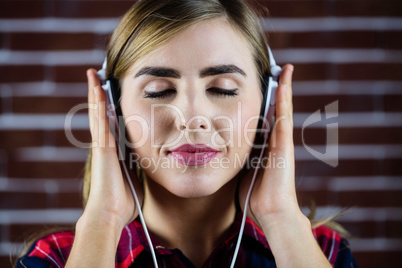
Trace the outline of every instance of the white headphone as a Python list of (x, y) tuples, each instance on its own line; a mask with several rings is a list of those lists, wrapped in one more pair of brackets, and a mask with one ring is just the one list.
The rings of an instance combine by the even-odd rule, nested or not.
[[(267, 129), (269, 126), (269, 131), (265, 131), (263, 138), (264, 143), (259, 156), (259, 163), (261, 163), (262, 158), (268, 139), (269, 134), (275, 123), (275, 111), (276, 107), (275, 102), (276, 90), (278, 86), (279, 76), (282, 70), (280, 66), (277, 65), (269, 46), (267, 44), (270, 66), (270, 74), (268, 77), (266, 84), (267, 87), (264, 93), (263, 104), (264, 109), (261, 127), (261, 129)], [(107, 59), (105, 58), (101, 70), (98, 71), (98, 75), (102, 83), (102, 87), (106, 93), (107, 105), (107, 113), (111, 130), (115, 137), (116, 142), (118, 146), (119, 159), (124, 159), (122, 153), (119, 143), (120, 132), (116, 112), (116, 103), (113, 95), (112, 82), (106, 78), (106, 73)], [(141, 205), (139, 201), (131, 180), (125, 161), (121, 160), (124, 171), (132, 192), (139, 214), (140, 219), (147, 239), (152, 256), (155, 268), (158, 267), (156, 256), (141, 209)], [(235, 264), (242, 237), (244, 230), (249, 200), (255, 180), (259, 165), (257, 165), (247, 195), (244, 208), (242, 221), (236, 246), (230, 267), (233, 268)]]

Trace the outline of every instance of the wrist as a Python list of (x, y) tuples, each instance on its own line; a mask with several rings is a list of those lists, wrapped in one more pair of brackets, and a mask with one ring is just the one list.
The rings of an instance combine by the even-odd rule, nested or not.
[(124, 227), (124, 226), (118, 218), (110, 215), (97, 215), (95, 216), (91, 214), (84, 211), (83, 215), (79, 219), (76, 224), (76, 235), (80, 236), (81, 234), (85, 234), (85, 236), (96, 236), (111, 242), (113, 241), (116, 247), (120, 239), (121, 233)]
[(101, 217), (97, 214), (90, 214), (86, 208), (83, 214), (76, 223), (76, 228), (74, 240), (72, 248), (65, 267), (114, 267), (115, 263), (115, 256), (121, 233), (122, 227), (119, 226), (118, 221), (109, 218)]
[(262, 227), (276, 261), (278, 267), (330, 267), (329, 263), (326, 258), (314, 237), (309, 219), (301, 213), (282, 215), (281, 217), (271, 218), (271, 222), (263, 222)]
[(261, 228), (267, 236), (271, 236), (271, 233), (277, 233), (303, 232), (307, 231), (311, 233), (311, 223), (309, 219), (299, 210), (291, 213), (278, 213), (274, 215), (270, 215), (259, 217), (258, 221)]

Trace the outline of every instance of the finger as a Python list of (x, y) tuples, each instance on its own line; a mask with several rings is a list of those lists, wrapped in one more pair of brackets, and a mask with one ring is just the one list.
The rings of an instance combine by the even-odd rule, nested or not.
[[(292, 79), (294, 68), (294, 66), (290, 64), (288, 64), (283, 67), (282, 72), (279, 79), (279, 86), (287, 85), (287, 92), (286, 96), (288, 105), (289, 105), (291, 115), (293, 113), (292, 94)], [(292, 122), (293, 124), (293, 119)]]
[(99, 132), (98, 140), (99, 144), (98, 147), (107, 150), (111, 148), (114, 151), (116, 145), (114, 137), (110, 130), (109, 125), (109, 118), (107, 115), (107, 110), (106, 93), (101, 86), (97, 85), (99, 86), (95, 86), (95, 94), (97, 103), (98, 111), (98, 134)]
[(284, 194), (294, 190), (294, 156), (293, 133), (293, 125), (290, 118), (291, 114), (291, 105), (289, 102), (288, 92), (289, 88), (289, 84), (282, 84), (277, 88), (276, 99), (276, 120), (270, 141), (270, 150), (269, 154), (271, 166), (267, 169), (265, 169), (262, 180), (255, 182), (260, 184), (261, 189), (282, 189)]
[(282, 69), (282, 71), (279, 80), (279, 84), (286, 84), (291, 87), (292, 85), (292, 75), (294, 68), (294, 66), (290, 64), (286, 64)]
[[(93, 104), (97, 103), (96, 102), (94, 89), (96, 85), (97, 86), (101, 84), (96, 72), (96, 70), (92, 69), (88, 69), (86, 73), (88, 82), (88, 103)], [(92, 111), (93, 110), (89, 110), (90, 114)]]
[(86, 73), (87, 77), (88, 85), (88, 113), (90, 125), (90, 128), (93, 142), (95, 142), (94, 139), (96, 138), (93, 134), (98, 131), (94, 129), (94, 128), (98, 127), (94, 124), (97, 122), (96, 103), (95, 91), (95, 86), (101, 84), (99, 83), (101, 82), (97, 81), (96, 71), (93, 69), (88, 69)]
[[(292, 108), (292, 102), (291, 93), (288, 92), (291, 90), (289, 83), (283, 83), (278, 86), (276, 97), (276, 120), (272, 135), (270, 142), (270, 146), (271, 152), (275, 152), (281, 155), (286, 156), (293, 154), (293, 131)], [(284, 78), (283, 79), (291, 77), (291, 70), (285, 68), (283, 74)]]
[(93, 148), (100, 148), (105, 149), (112, 148), (114, 151), (115, 145), (114, 138), (109, 128), (109, 122), (107, 114), (107, 110), (106, 95), (104, 91), (100, 85), (100, 81), (95, 70), (90, 68), (87, 72), (88, 80), (88, 93), (89, 111), (90, 127), (92, 138), (93, 144)]

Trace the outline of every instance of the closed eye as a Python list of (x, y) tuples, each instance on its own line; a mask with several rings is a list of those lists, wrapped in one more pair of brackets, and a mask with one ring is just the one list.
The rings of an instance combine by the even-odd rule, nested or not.
[(219, 88), (211, 87), (213, 88), (209, 88), (208, 91), (214, 94), (223, 95), (223, 96), (232, 97), (236, 96), (238, 95), (237, 91), (238, 91), (237, 87), (236, 89), (226, 90)]
[(172, 94), (175, 94), (176, 92), (176, 90), (172, 89), (167, 89), (167, 90), (156, 92), (146, 92), (144, 98), (159, 99), (163, 99), (168, 97)]
[[(171, 95), (176, 93), (176, 90), (174, 89), (167, 89), (167, 90), (156, 92), (146, 92), (144, 98), (159, 99), (163, 99), (168, 97)], [(213, 94), (214, 94), (226, 97), (233, 97), (238, 95), (237, 91), (239, 90), (237, 89), (226, 90), (222, 89), (213, 87), (212, 88), (208, 88), (207, 91)]]

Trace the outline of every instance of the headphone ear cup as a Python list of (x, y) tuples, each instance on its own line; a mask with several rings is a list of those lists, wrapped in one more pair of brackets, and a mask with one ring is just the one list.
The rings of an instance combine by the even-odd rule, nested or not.
[(107, 115), (108, 116), (110, 129), (112, 130), (117, 122), (116, 115), (115, 103), (112, 92), (112, 82), (108, 79), (106, 79), (107, 58), (106, 57), (102, 65), (102, 69), (98, 70), (98, 72), (97, 72), (102, 84), (102, 87), (106, 94)]
[(271, 83), (272, 86), (270, 96), (270, 102), (266, 104), (268, 105), (268, 106), (266, 118), (269, 125), (265, 127), (269, 129), (269, 131), (272, 131), (273, 128), (276, 120), (276, 91), (278, 86), (278, 82), (274, 80), (272, 80)]
[(115, 117), (115, 103), (113, 97), (110, 80), (107, 80), (105, 84), (103, 85), (102, 86), (106, 94), (107, 113), (108, 117), (110, 118)]
[(263, 115), (264, 115), (261, 133), (268, 135), (273, 128), (275, 123), (276, 95), (276, 90), (278, 86), (279, 77), (282, 70), (280, 66), (277, 65), (271, 50), (267, 44), (267, 49), (269, 56), (270, 69), (270, 73), (266, 80), (266, 91), (264, 95), (263, 105), (264, 109)]
[(264, 117), (263, 126), (262, 126), (264, 130), (268, 130), (268, 132), (265, 131), (261, 133), (269, 133), (272, 129), (275, 122), (275, 94), (277, 86), (278, 83), (274, 80), (272, 76), (270, 76), (269, 75), (266, 92), (267, 90), (267, 98), (265, 102), (265, 110)]

